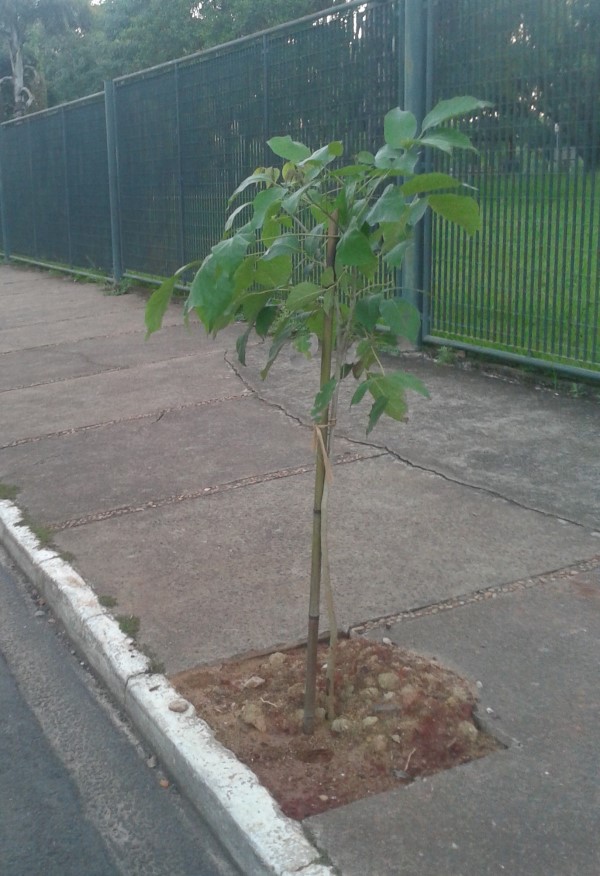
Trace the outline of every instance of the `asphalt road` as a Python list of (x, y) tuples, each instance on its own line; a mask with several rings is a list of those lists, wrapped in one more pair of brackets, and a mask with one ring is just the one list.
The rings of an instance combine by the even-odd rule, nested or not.
[(159, 784), (163, 775), (145, 748), (76, 655), (56, 622), (34, 602), (30, 591), (0, 549), (0, 873), (4, 876), (161, 876), (240, 876), (213, 836), (172, 786), (164, 788)]

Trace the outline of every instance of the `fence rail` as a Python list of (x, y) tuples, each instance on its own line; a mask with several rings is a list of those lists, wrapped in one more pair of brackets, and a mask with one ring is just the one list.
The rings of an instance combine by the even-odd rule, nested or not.
[(4, 256), (120, 276), (164, 277), (185, 262), (205, 255), (220, 236), (228, 196), (242, 178), (268, 160), (264, 144), (271, 135), (287, 133), (315, 147), (332, 139), (343, 139), (351, 152), (374, 147), (381, 140), (383, 115), (393, 104), (405, 105), (421, 116), (435, 100), (466, 92), (492, 101), (495, 109), (467, 122), (480, 154), (454, 158), (454, 169), (477, 188), (485, 227), (473, 241), (434, 220), (425, 233), (399, 291), (422, 304), (426, 340), (528, 361), (548, 362), (570, 373), (600, 377), (600, 96), (596, 87), (600, 76), (600, 13), (586, 0), (375, 0), (336, 6), (304, 19), (109, 83), (103, 93), (0, 125), (0, 218)]

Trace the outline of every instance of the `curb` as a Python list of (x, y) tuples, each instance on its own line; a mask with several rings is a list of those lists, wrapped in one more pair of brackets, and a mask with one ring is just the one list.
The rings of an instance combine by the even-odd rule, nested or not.
[[(167, 771), (226, 848), (243, 873), (253, 876), (333, 876), (334, 871), (321, 863), (322, 855), (307, 838), (299, 824), (283, 815), (275, 801), (250, 770), (216, 740), (210, 727), (196, 715), (194, 707), (181, 698), (164, 675), (150, 674), (150, 661), (135, 648), (134, 642), (123, 633), (114, 619), (99, 603), (93, 590), (56, 551), (39, 547), (36, 537), (22, 521), (21, 511), (10, 501), (0, 502), (0, 541), (19, 568), (35, 586), (64, 626), (68, 636), (131, 719), (135, 727), (159, 758)], [(170, 708), (176, 702), (187, 706), (183, 712)]]

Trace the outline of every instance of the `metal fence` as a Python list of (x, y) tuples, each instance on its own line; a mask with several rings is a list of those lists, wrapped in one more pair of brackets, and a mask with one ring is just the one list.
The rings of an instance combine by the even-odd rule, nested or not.
[(472, 241), (434, 220), (426, 233), (407, 282), (423, 290), (403, 289), (423, 305), (425, 340), (533, 360), (548, 360), (573, 373), (600, 374), (600, 285), (598, 243), (600, 220), (600, 60), (600, 15), (589, 0), (376, 0), (344, 4), (290, 24), (109, 83), (102, 94), (0, 126), (0, 215), (4, 253), (16, 258), (141, 278), (167, 276), (181, 264), (206, 254), (220, 236), (228, 196), (240, 180), (268, 158), (265, 142), (271, 135), (287, 133), (315, 147), (334, 138), (344, 139), (350, 152), (379, 144), (384, 113), (393, 105), (404, 105), (421, 115), (439, 98), (467, 92), (494, 102), (494, 110), (466, 122), (481, 154), (456, 158), (454, 169), (477, 187), (484, 219), (484, 231)]

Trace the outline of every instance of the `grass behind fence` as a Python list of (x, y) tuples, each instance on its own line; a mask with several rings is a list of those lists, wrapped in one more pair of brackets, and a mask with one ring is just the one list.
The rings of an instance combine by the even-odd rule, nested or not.
[(483, 176), (479, 184), (479, 198), (483, 221), (483, 231), (472, 240), (436, 221), (434, 225), (431, 303), (431, 335), (468, 342), (530, 356), (600, 370), (600, 267), (599, 244), (600, 212), (600, 173), (561, 173)]

